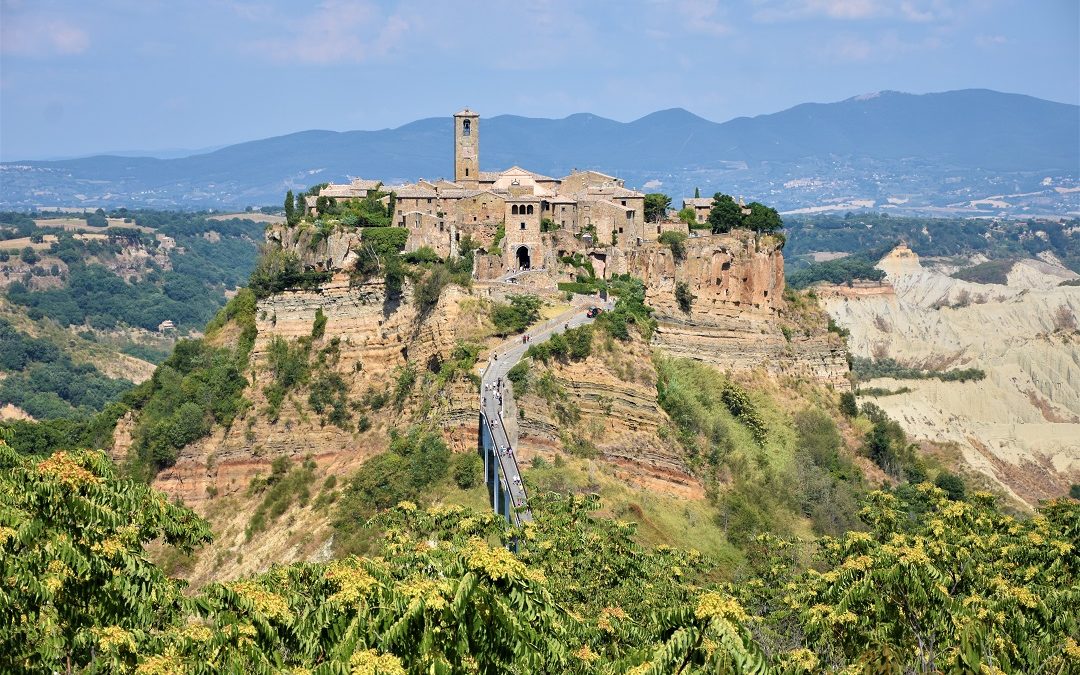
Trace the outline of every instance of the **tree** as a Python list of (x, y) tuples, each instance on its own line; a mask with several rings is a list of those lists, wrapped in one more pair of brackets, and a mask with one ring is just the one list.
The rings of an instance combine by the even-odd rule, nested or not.
[(147, 559), (143, 546), (157, 538), (186, 552), (211, 539), (209, 525), (186, 508), (171, 504), (161, 493), (133, 481), (118, 479), (112, 463), (102, 452), (59, 452), (37, 462), (19, 456), (0, 438), (0, 575), (6, 581), (0, 595), (0, 670), (10, 672), (85, 672), (86, 667), (103, 672), (131, 672), (134, 666), (137, 638), (173, 625), (185, 605), (182, 583), (169, 578)]
[(943, 490), (948, 498), (955, 501), (964, 499), (966, 492), (965, 484), (963, 480), (960, 476), (943, 470), (937, 477), (934, 482), (937, 487)]
[(658, 242), (669, 247), (676, 262), (680, 262), (685, 260), (686, 254), (685, 243), (688, 238), (686, 234), (677, 231), (669, 230), (660, 235)]
[(669, 196), (661, 193), (650, 193), (645, 195), (644, 200), (644, 216), (646, 221), (654, 223), (663, 219), (672, 200)]
[(697, 225), (696, 218), (696, 210), (692, 207), (688, 206), (678, 211), (677, 216), (679, 220), (685, 223), (692, 228)]
[(697, 187), (695, 187), (694, 196), (694, 198), (700, 198), (700, 189)]
[(752, 202), (749, 206), (750, 214), (745, 217), (744, 222), (744, 226), (754, 231), (761, 232), (775, 232), (783, 227), (783, 223), (777, 211), (758, 202)]
[(37, 263), (40, 259), (32, 247), (28, 246), (20, 252), (20, 259), (25, 263), (31, 265)]
[(674, 294), (677, 302), (681, 310), (688, 313), (691, 309), (692, 303), (695, 297), (690, 289), (689, 284), (683, 281), (676, 282)]
[(293, 225), (297, 222), (295, 203), (293, 191), (289, 189), (285, 197), (284, 206), (286, 221), (287, 225)]
[(711, 226), (713, 233), (725, 233), (743, 225), (743, 219), (740, 207), (731, 196), (720, 193), (716, 193), (711, 211), (708, 217), (708, 222)]
[(858, 415), (858, 410), (855, 395), (851, 392), (843, 392), (840, 396), (840, 402), (839, 406), (840, 410), (846, 417), (853, 418)]

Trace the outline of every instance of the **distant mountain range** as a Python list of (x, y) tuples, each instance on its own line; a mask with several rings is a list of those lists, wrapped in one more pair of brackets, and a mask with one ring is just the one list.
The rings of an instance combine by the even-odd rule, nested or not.
[[(1071, 191), (1080, 176), (1080, 106), (985, 90), (963, 90), (923, 95), (881, 92), (826, 104), (807, 103), (776, 113), (715, 123), (681, 109), (662, 110), (626, 124), (584, 113), (556, 120), (503, 115), (481, 120), (481, 168), (492, 171), (516, 164), (544, 174), (561, 176), (576, 168), (594, 168), (626, 178), (628, 185), (682, 197), (699, 187), (704, 195), (721, 190), (773, 203), (784, 209), (842, 205), (998, 211), (1036, 208), (1050, 212), (1075, 211), (1080, 192)], [(0, 208), (27, 208), (39, 206), (109, 205), (228, 208), (279, 203), (285, 191), (324, 181), (345, 182), (350, 177), (380, 178), (388, 183), (452, 175), (452, 122), (449, 114), (379, 131), (307, 131), (228, 146), (208, 153), (176, 158), (100, 156), (54, 161), (21, 161), (0, 164)], [(989, 197), (1003, 197), (994, 204), (971, 203)]]

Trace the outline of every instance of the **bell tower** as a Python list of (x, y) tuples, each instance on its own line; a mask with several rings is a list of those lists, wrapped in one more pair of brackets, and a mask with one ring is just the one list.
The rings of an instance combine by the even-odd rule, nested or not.
[(454, 180), (468, 188), (474, 189), (478, 188), (479, 174), (479, 115), (467, 108), (454, 115), (454, 151), (455, 169)]

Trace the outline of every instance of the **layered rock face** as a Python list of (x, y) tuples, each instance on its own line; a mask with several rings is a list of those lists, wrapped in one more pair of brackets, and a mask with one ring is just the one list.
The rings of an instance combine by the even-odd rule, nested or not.
[(388, 302), (381, 280), (355, 285), (342, 273), (318, 290), (286, 292), (261, 300), (257, 312), (258, 336), (251, 357), (253, 380), (245, 395), (253, 404), (252, 410), (229, 429), (216, 429), (213, 435), (185, 449), (175, 465), (157, 475), (156, 486), (196, 506), (208, 498), (208, 488), (220, 495), (243, 491), (255, 474), (267, 475), (272, 458), (283, 455), (298, 460), (310, 454), (321, 465), (343, 474), (385, 446), (386, 429), (380, 416), (373, 416), (371, 429), (364, 433), (343, 430), (331, 424), (321, 424), (317, 415), (307, 409), (306, 392), (298, 392), (285, 400), (277, 423), (271, 423), (263, 412), (267, 404), (263, 390), (273, 380), (266, 363), (269, 345), (276, 336), (290, 340), (311, 334), (316, 313), (320, 308), (327, 318), (325, 337), (314, 344), (313, 349), (324, 348), (330, 339), (338, 339), (338, 357), (332, 369), (346, 380), (350, 400), (361, 400), (369, 389), (382, 393), (392, 391), (396, 372), (407, 360), (423, 365), (449, 357), (457, 340), (469, 334), (471, 319), (465, 317), (470, 298), (458, 287), (448, 287), (431, 314), (440, 320), (419, 321), (405, 287), (402, 299)]
[(837, 322), (851, 331), (849, 342), (853, 355), (873, 359), (892, 358), (909, 367), (933, 370), (975, 367), (987, 373), (983, 381), (945, 382), (936, 379), (914, 380), (877, 379), (864, 386), (898, 390), (905, 386), (910, 392), (868, 399), (881, 406), (915, 438), (956, 443), (968, 465), (995, 481), (1018, 500), (1033, 506), (1040, 500), (1068, 493), (1071, 483), (1080, 482), (1080, 335), (1075, 328), (1080, 312), (1080, 288), (1058, 284), (1077, 275), (1050, 261), (1021, 261), (1012, 268), (1006, 284), (981, 284), (958, 280), (922, 265), (916, 254), (901, 246), (880, 261), (890, 292), (860, 293), (842, 289), (822, 294), (824, 305)]
[[(556, 402), (545, 399), (533, 384), (528, 393), (516, 400), (510, 400), (503, 418), (517, 419), (517, 437), (520, 460), (528, 461), (537, 455), (545, 456), (584, 440), (596, 447), (599, 456), (615, 467), (615, 475), (629, 484), (648, 489), (658, 489), (683, 496), (700, 498), (703, 494), (702, 486), (685, 465), (682, 451), (674, 440), (662, 438), (658, 430), (671, 422), (656, 400), (656, 372), (651, 359), (650, 347), (641, 341), (605, 345), (599, 334), (594, 340), (593, 354), (587, 360), (563, 364), (553, 363), (551, 369), (555, 386), (566, 398)], [(533, 363), (530, 377), (535, 382), (547, 368)]]
[[(842, 339), (819, 326), (809, 329), (792, 325), (785, 318), (783, 255), (776, 241), (770, 237), (756, 237), (748, 232), (688, 238), (685, 261), (676, 261), (671, 250), (660, 244), (650, 245), (629, 253), (624, 263), (626, 272), (643, 279), (647, 288), (647, 301), (656, 311), (658, 326), (653, 342), (675, 356), (691, 358), (731, 371), (763, 369), (773, 374), (803, 377), (845, 390), (849, 388), (847, 354)], [(687, 282), (694, 297), (689, 313), (681, 310), (675, 296), (676, 282)]]

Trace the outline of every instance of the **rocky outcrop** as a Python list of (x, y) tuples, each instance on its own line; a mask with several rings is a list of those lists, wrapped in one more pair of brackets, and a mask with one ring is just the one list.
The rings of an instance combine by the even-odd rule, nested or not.
[[(544, 399), (535, 382), (548, 367), (533, 363), (530, 376), (534, 383), (527, 394), (514, 401), (503, 415), (518, 419), (518, 457), (525, 462), (566, 448), (564, 443), (585, 442), (594, 446), (600, 457), (613, 465), (618, 476), (626, 482), (640, 487), (657, 488), (680, 495), (700, 497), (703, 493), (701, 485), (683, 461), (683, 452), (674, 441), (662, 439), (659, 429), (671, 423), (656, 401), (656, 377), (649, 346), (639, 341), (605, 346), (598, 337), (594, 342), (594, 353), (584, 361), (550, 365), (555, 387), (565, 398), (557, 402)], [(561, 405), (564, 412), (560, 415), (556, 405)]]
[[(839, 336), (825, 331), (825, 320), (802, 326), (789, 319), (784, 296), (783, 256), (778, 242), (772, 237), (743, 232), (699, 237), (687, 239), (685, 261), (677, 261), (669, 248), (660, 244), (646, 246), (627, 254), (626, 271), (646, 281), (647, 301), (656, 310), (657, 328), (653, 343), (672, 354), (709, 363), (725, 370), (740, 371), (763, 369), (773, 374), (803, 377), (844, 390), (849, 388), (846, 347)], [(674, 297), (677, 282), (687, 283), (694, 298), (689, 311), (683, 311)]]
[(908, 247), (899, 247), (881, 261), (891, 293), (853, 294), (843, 289), (822, 293), (823, 303), (836, 322), (850, 330), (849, 345), (854, 355), (874, 359), (890, 358), (910, 367), (927, 369), (978, 368), (986, 372), (985, 380), (962, 383), (936, 380), (873, 380), (864, 386), (896, 390), (906, 387), (910, 392), (869, 399), (883, 408), (918, 440), (956, 442), (968, 466), (992, 479), (1019, 501), (1034, 506), (1038, 500), (1066, 494), (1071, 484), (1080, 481), (1080, 339), (1074, 323), (1080, 315), (1080, 287), (1058, 285), (1062, 279), (1076, 278), (1075, 273), (1045, 261), (1020, 261), (1009, 272), (1007, 284), (979, 284), (956, 279), (924, 266)]

